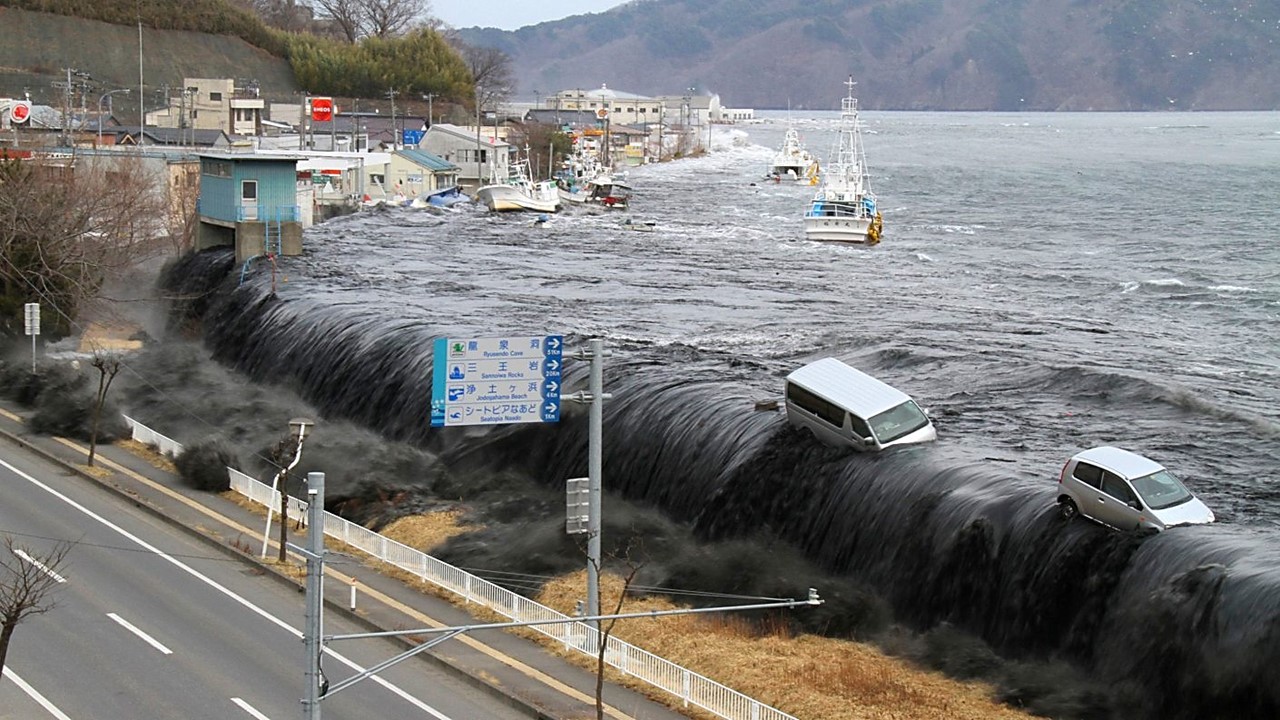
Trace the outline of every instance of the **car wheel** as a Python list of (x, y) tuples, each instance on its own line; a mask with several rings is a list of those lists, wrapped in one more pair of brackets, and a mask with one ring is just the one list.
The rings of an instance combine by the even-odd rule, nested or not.
[(1059, 511), (1063, 520), (1068, 521), (1072, 520), (1079, 514), (1078, 507), (1072, 499), (1068, 498), (1063, 498), (1059, 500)]

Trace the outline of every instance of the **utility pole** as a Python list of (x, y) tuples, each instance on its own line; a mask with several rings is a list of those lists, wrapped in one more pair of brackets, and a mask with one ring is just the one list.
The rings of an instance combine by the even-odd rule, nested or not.
[(66, 76), (66, 80), (52, 83), (53, 87), (63, 90), (63, 101), (62, 105), (60, 142), (64, 147), (69, 145), (69, 124), (71, 112), (72, 72), (77, 72), (72, 68), (68, 67), (64, 69)]
[(324, 540), (324, 516), (325, 474), (321, 472), (310, 472), (307, 477), (308, 519), (307, 546), (305, 550), (292, 546), (296, 550), (300, 550), (306, 559), (306, 604), (304, 624), (304, 644), (306, 655), (306, 691), (303, 701), (305, 720), (321, 720), (321, 700), (328, 692), (328, 682), (324, 677), (320, 662), (323, 650), (322, 635)]
[(392, 148), (394, 150), (399, 148), (400, 142), (400, 135), (402, 134), (397, 132), (396, 123), (396, 116), (395, 97), (398, 93), (393, 87), (386, 92), (391, 102), (391, 128), (393, 137)]
[(143, 68), (143, 35), (140, 6), (140, 1), (137, 6), (138, 12), (138, 58), (139, 80), (139, 111), (140, 115), (139, 132), (137, 139), (136, 145), (141, 146), (143, 138), (142, 137), (145, 131), (145, 90)]

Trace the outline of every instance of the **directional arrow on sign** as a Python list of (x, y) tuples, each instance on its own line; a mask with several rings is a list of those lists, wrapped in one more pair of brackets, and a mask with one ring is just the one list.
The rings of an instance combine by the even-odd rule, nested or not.
[(560, 341), (558, 337), (550, 337), (546, 342), (546, 346), (551, 349), (556, 349), (560, 347)]
[(559, 390), (559, 384), (554, 380), (550, 380), (544, 386), (547, 394), (557, 394)]
[(546, 369), (551, 370), (555, 370), (559, 369), (560, 365), (559, 361), (554, 358), (551, 358), (546, 361), (545, 365)]

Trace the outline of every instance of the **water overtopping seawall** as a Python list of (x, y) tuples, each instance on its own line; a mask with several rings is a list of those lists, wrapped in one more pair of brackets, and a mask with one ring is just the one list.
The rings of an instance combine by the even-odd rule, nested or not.
[[(1055, 486), (1049, 478), (1029, 478), (935, 444), (899, 449), (876, 455), (852, 454), (820, 446), (788, 425), (780, 412), (758, 412), (753, 405), (765, 368), (741, 358), (671, 346), (631, 351), (606, 365), (604, 479), (609, 491), (655, 506), (709, 540), (742, 537), (780, 537), (832, 572), (856, 577), (888, 598), (898, 618), (921, 630), (946, 622), (973, 632), (1013, 657), (1065, 657), (1092, 669), (1094, 676), (1110, 686), (1116, 708), (1146, 717), (1270, 717), (1280, 714), (1280, 555), (1275, 532), (1226, 524), (1177, 528), (1155, 536), (1115, 533), (1084, 521), (1064, 523), (1053, 510)], [(269, 278), (250, 272), (244, 280), (223, 254), (207, 253), (187, 258), (169, 272), (169, 288), (202, 300), (187, 310), (202, 319), (205, 341), (218, 359), (254, 380), (291, 386), (323, 412), (433, 450), (454, 467), (525, 475), (551, 488), (586, 472), (586, 410), (566, 403), (561, 424), (429, 429), (433, 329), (411, 318), (390, 319), (373, 310), (272, 294)], [(586, 388), (585, 366), (570, 361), (566, 367), (564, 393)]]

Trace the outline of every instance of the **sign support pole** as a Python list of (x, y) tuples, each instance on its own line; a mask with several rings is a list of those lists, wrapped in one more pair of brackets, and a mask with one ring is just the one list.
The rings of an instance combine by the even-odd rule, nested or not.
[[(589, 392), (591, 396), (589, 419), (589, 460), (588, 465), (589, 487), (587, 615), (593, 617), (599, 616), (599, 574), (601, 562), (601, 545), (602, 441), (603, 395), (603, 339), (596, 338), (589, 341), (589, 353), (591, 361), (589, 380)], [(599, 631), (599, 620), (591, 622)]]
[(36, 371), (37, 351), (37, 337), (40, 333), (40, 307), (38, 303), (26, 303), (24, 306), (24, 317), (25, 331), (27, 335), (31, 336), (32, 346), (32, 354), (31, 358), (32, 366), (32, 372), (34, 375)]

